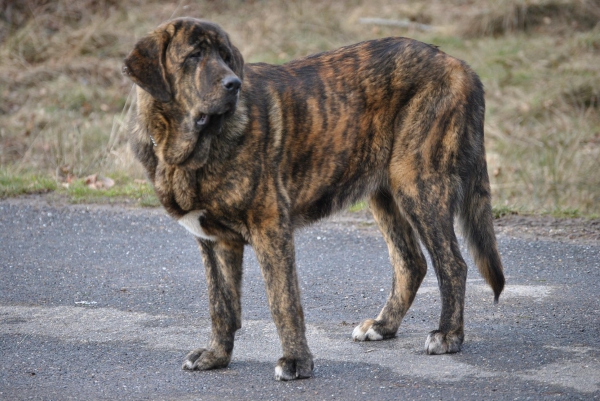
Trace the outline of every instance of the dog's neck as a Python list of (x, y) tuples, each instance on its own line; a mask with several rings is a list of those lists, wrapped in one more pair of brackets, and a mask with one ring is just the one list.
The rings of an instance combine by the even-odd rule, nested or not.
[(239, 138), (246, 132), (249, 121), (249, 111), (245, 101), (240, 94), (240, 97), (235, 112), (226, 118), (224, 122), (219, 135), (213, 141), (211, 152), (218, 152), (219, 154), (212, 157), (209, 154), (208, 163), (212, 160), (227, 160), (239, 142)]

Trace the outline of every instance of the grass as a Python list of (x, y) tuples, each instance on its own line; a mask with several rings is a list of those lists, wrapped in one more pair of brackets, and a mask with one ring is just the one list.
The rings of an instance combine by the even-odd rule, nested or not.
[(57, 189), (57, 185), (56, 180), (47, 176), (34, 173), (24, 173), (16, 175), (11, 174), (4, 170), (0, 170), (0, 199), (8, 197), (13, 197), (26, 194), (35, 194), (51, 192)]
[(116, 177), (114, 187), (106, 189), (92, 189), (85, 183), (85, 179), (75, 179), (70, 183), (60, 183), (54, 178), (34, 173), (23, 173), (15, 174), (1, 168), (0, 173), (0, 199), (24, 195), (52, 193), (54, 199), (64, 199), (69, 203), (133, 203), (142, 207), (157, 207), (159, 203), (150, 184), (142, 180), (132, 180), (127, 177)]
[[(573, 209), (565, 208), (566, 209), (557, 208), (549, 210), (544, 209), (540, 210), (532, 211), (524, 209), (518, 209), (514, 207), (502, 206), (496, 206), (492, 207), (492, 213), (495, 220), (503, 217), (516, 215), (525, 216), (531, 215), (546, 216), (551, 216), (560, 219), (573, 219), (577, 218), (594, 219), (600, 219), (600, 214), (595, 213), (583, 212), (577, 209)], [(368, 209), (368, 203), (360, 201), (351, 206), (347, 211), (354, 213)]]
[[(170, 17), (190, 15), (215, 21), (225, 28), (248, 62), (282, 63), (301, 56), (376, 37), (408, 36), (440, 46), (444, 51), (468, 62), (480, 75), (486, 88), (486, 146), (496, 216), (512, 212), (574, 216), (600, 215), (600, 111), (600, 0), (478, 0), (420, 1), (354, 0), (338, 1), (300, 0), (292, 2), (269, 0), (178, 1), (104, 0), (26, 0), (0, 4), (0, 197), (17, 196), (25, 193), (56, 192), (75, 202), (95, 202), (132, 197), (136, 202), (154, 204), (156, 199), (134, 184), (145, 176), (127, 148), (125, 126), (131, 83), (120, 74), (121, 62), (137, 39)], [(407, 19), (435, 27), (431, 32), (358, 23), (361, 17)], [(97, 192), (77, 183), (89, 174), (117, 177), (115, 188)], [(75, 184), (63, 188), (65, 177), (71, 177)]]
[(65, 195), (70, 202), (75, 203), (114, 203), (121, 202), (125, 200), (134, 200), (139, 206), (146, 207), (155, 207), (160, 205), (151, 186), (147, 183), (143, 182), (137, 182), (123, 181), (119, 182), (113, 187), (109, 189), (92, 189), (87, 186), (83, 180), (78, 180), (69, 186), (60, 190), (59, 194)]
[(505, 206), (496, 206), (492, 208), (492, 212), (495, 219), (510, 215), (518, 214), (519, 212), (513, 208)]
[(351, 212), (358, 212), (364, 210), (368, 208), (368, 206), (367, 202), (361, 201), (360, 201), (351, 206), (350, 206), (348, 210)]

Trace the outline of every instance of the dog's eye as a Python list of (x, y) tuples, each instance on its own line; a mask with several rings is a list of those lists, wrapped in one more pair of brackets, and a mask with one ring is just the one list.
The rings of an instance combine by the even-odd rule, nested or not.
[(229, 63), (230, 59), (230, 56), (228, 52), (223, 50), (220, 50), (220, 56), (224, 62)]
[(203, 54), (203, 51), (200, 49), (193, 52), (188, 55), (188, 59), (198, 59), (202, 58)]

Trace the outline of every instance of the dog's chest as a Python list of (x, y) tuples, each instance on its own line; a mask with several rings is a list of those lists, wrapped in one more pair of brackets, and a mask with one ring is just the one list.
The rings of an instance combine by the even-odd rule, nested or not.
[(202, 224), (206, 217), (205, 218), (206, 210), (195, 210), (186, 214), (178, 219), (178, 223), (187, 229), (190, 233), (199, 238), (213, 241), (217, 239), (209, 230), (204, 228)]

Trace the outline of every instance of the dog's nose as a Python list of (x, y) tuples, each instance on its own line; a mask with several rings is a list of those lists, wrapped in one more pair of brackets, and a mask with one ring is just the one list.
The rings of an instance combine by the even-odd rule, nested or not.
[(232, 92), (236, 92), (240, 89), (241, 85), (241, 82), (239, 78), (235, 76), (225, 76), (227, 77), (223, 78), (222, 83), (223, 87), (228, 91)]

